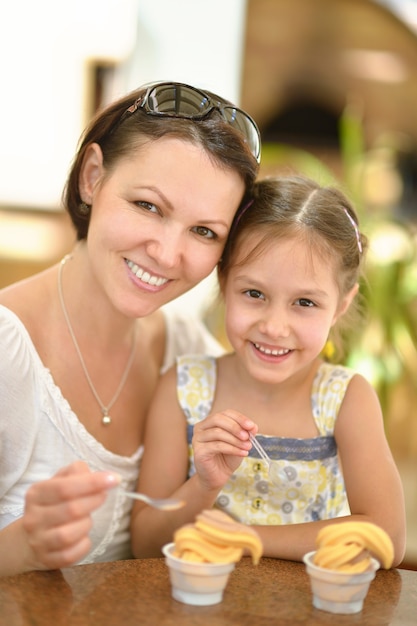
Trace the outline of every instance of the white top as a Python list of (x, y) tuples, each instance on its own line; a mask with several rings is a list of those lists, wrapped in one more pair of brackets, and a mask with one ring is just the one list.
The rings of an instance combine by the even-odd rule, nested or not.
[[(92, 551), (79, 563), (86, 563), (131, 558), (129, 528), (132, 500), (119, 494), (122, 489), (135, 490), (143, 449), (141, 445), (131, 457), (120, 456), (108, 450), (90, 434), (80, 422), (54, 381), (50, 372), (43, 364), (24, 325), (12, 311), (0, 305), (0, 529), (5, 527), (23, 514), (25, 492), (31, 484), (49, 478), (61, 468), (77, 460), (84, 460), (93, 471), (102, 470), (117, 472), (122, 478), (121, 489), (110, 490), (105, 502), (93, 515), (94, 523), (90, 536), (92, 541)], [(176, 313), (164, 312), (167, 328), (167, 344), (163, 370), (170, 366), (179, 354), (192, 351), (215, 354), (223, 352), (221, 347), (199, 320), (189, 316), (185, 318)]]

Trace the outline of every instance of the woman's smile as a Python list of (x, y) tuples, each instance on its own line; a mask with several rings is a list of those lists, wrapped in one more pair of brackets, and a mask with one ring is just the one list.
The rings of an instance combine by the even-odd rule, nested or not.
[(142, 282), (152, 286), (160, 287), (167, 283), (169, 279), (162, 277), (150, 274), (149, 272), (142, 268), (132, 261), (125, 259), (127, 265), (130, 269), (133, 274)]

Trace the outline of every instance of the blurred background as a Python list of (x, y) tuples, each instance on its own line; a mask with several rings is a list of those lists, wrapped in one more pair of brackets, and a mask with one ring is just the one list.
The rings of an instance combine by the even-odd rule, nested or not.
[[(261, 175), (301, 171), (323, 182), (337, 182), (355, 202), (363, 229), (370, 239), (366, 284), (362, 285), (367, 311), (364, 327), (347, 338), (348, 349), (345, 362), (359, 370), (375, 385), (383, 405), (387, 435), (402, 476), (406, 494), (408, 537), (405, 566), (417, 568), (417, 274), (416, 245), (417, 221), (417, 6), (416, 0), (219, 0), (157, 0), (24, 0), (0, 4), (0, 56), (2, 88), (0, 106), (0, 287), (27, 276), (60, 259), (74, 244), (74, 235), (61, 205), (61, 194), (80, 133), (98, 107), (150, 80), (181, 80), (215, 91), (245, 108), (258, 121), (263, 141)], [(222, 340), (222, 318), (210, 308), (216, 291), (213, 276), (172, 306), (193, 306)]]

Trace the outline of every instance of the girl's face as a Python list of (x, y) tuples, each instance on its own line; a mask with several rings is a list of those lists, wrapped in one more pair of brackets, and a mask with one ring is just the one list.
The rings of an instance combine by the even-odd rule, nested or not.
[[(224, 290), (226, 310), (226, 328), (229, 340), (241, 362), (252, 377), (263, 383), (278, 383), (288, 379), (304, 368), (308, 367), (321, 352), (326, 342), (330, 329), (340, 314), (346, 310), (357, 289), (341, 300), (335, 277), (334, 262), (310, 249), (305, 241), (289, 238), (269, 243), (260, 253), (241, 266), (232, 266)], [(249, 235), (243, 244), (243, 255), (259, 241), (259, 236)]]
[(173, 138), (164, 138), (147, 142), (128, 159), (121, 160), (116, 168), (103, 177), (101, 148), (94, 144), (87, 155), (82, 174), (80, 187), (83, 200), (93, 205), (87, 241), (92, 270), (108, 297), (117, 309), (127, 315), (139, 317), (149, 314), (194, 286), (213, 270), (221, 255), (234, 214), (244, 193), (244, 183), (237, 173), (220, 167), (212, 162), (202, 148)]

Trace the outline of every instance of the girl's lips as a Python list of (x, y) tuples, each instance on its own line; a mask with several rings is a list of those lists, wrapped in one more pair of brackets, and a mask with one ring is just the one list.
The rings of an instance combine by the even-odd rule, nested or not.
[(150, 285), (159, 287), (167, 283), (169, 279), (154, 275), (152, 275), (147, 271), (143, 269), (133, 262), (127, 259), (125, 259), (127, 265), (134, 275), (140, 280), (145, 283)]
[(260, 352), (268, 356), (283, 356), (287, 354), (292, 351), (290, 349), (282, 348), (269, 348), (257, 343), (253, 343), (254, 347)]

